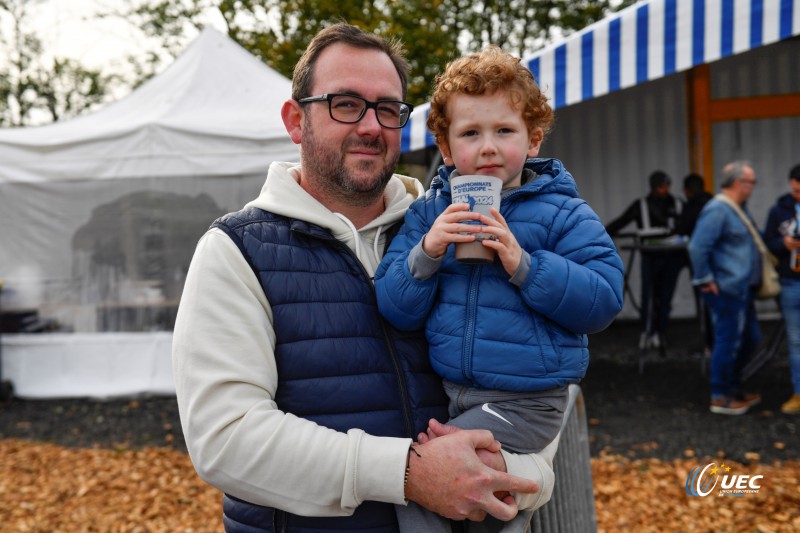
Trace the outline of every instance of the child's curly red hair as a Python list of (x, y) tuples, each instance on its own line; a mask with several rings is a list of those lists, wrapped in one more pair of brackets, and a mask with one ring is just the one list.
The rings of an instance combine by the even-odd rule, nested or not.
[(519, 59), (493, 45), (480, 52), (467, 55), (450, 62), (442, 73), (436, 77), (427, 124), (439, 145), (446, 144), (449, 123), (446, 112), (447, 102), (453, 94), (482, 95), (503, 91), (508, 95), (511, 105), (515, 108), (521, 107), (522, 117), (531, 133), (537, 126), (546, 134), (551, 127), (554, 120), (553, 112), (529, 69), (522, 65)]

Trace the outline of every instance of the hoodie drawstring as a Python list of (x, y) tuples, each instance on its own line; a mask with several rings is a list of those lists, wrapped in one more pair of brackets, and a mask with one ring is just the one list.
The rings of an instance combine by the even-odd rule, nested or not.
[[(344, 222), (351, 230), (355, 243), (355, 251), (357, 258), (361, 261), (361, 255), (360, 235), (352, 222), (345, 216), (339, 213), (332, 213)], [(383, 225), (382, 225), (377, 228), (373, 244), (373, 251), (376, 262), (380, 262), (381, 257), (379, 254), (379, 240)]]
[(380, 235), (383, 227), (381, 224), (377, 229), (375, 236), (373, 245), (373, 249), (376, 260), (380, 261), (381, 257), (379, 254), (378, 246), (379, 240)]
[(355, 243), (355, 249), (356, 257), (361, 261), (360, 252), (360, 237), (357, 230), (352, 222), (345, 216), (339, 213), (332, 213), (339, 218), (348, 226), (352, 233)]

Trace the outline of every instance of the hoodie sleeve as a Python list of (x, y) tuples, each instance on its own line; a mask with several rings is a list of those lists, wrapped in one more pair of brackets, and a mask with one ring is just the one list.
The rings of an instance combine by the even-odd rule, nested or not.
[(220, 230), (211, 230), (200, 241), (190, 266), (175, 325), (173, 343), (173, 369), (181, 422), (190, 456), (198, 473), (203, 480), (222, 491), (255, 504), (280, 508), (292, 513), (310, 516), (349, 516), (365, 499), (404, 504), (403, 479), (410, 439), (376, 437), (359, 430), (340, 433), (279, 410), (274, 400), (279, 381), (274, 354), (275, 339), (271, 308), (254, 274), (234, 243)]
[(621, 310), (623, 303), (623, 265), (614, 244), (594, 211), (584, 201), (568, 202), (563, 208), (552, 228), (556, 241), (552, 251), (536, 250), (531, 253), (531, 267), (526, 280), (520, 287), (521, 296), (528, 306), (576, 334), (587, 334), (599, 331), (607, 327)]
[(784, 221), (784, 217), (781, 209), (779, 200), (770, 210), (767, 218), (764, 233), (764, 241), (769, 250), (779, 259), (786, 260), (790, 255), (789, 251), (784, 244), (784, 236), (780, 231), (780, 226)]
[(414, 247), (419, 244), (431, 225), (428, 220), (426, 206), (426, 198), (423, 197), (414, 202), (406, 213), (402, 228), (392, 242), (375, 275), (375, 284), (378, 306), (381, 313), (392, 325), (402, 330), (415, 330), (423, 328), (434, 302), (438, 286), (438, 276), (434, 275), (426, 279), (416, 279), (409, 268), (409, 254)]

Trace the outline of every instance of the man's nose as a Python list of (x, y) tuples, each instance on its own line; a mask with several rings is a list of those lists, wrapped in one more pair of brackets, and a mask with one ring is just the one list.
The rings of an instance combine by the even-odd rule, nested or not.
[(377, 111), (374, 109), (367, 109), (364, 115), (358, 123), (358, 131), (360, 135), (367, 135), (376, 136), (380, 134), (382, 127), (377, 119)]

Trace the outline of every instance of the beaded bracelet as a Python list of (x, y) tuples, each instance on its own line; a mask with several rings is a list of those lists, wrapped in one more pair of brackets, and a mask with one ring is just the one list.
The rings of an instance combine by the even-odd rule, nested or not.
[(409, 476), (410, 470), (410, 460), (411, 452), (413, 452), (416, 456), (421, 458), (420, 453), (415, 449), (412, 444), (409, 449), (405, 471), (404, 478), (404, 493), (406, 488)]

